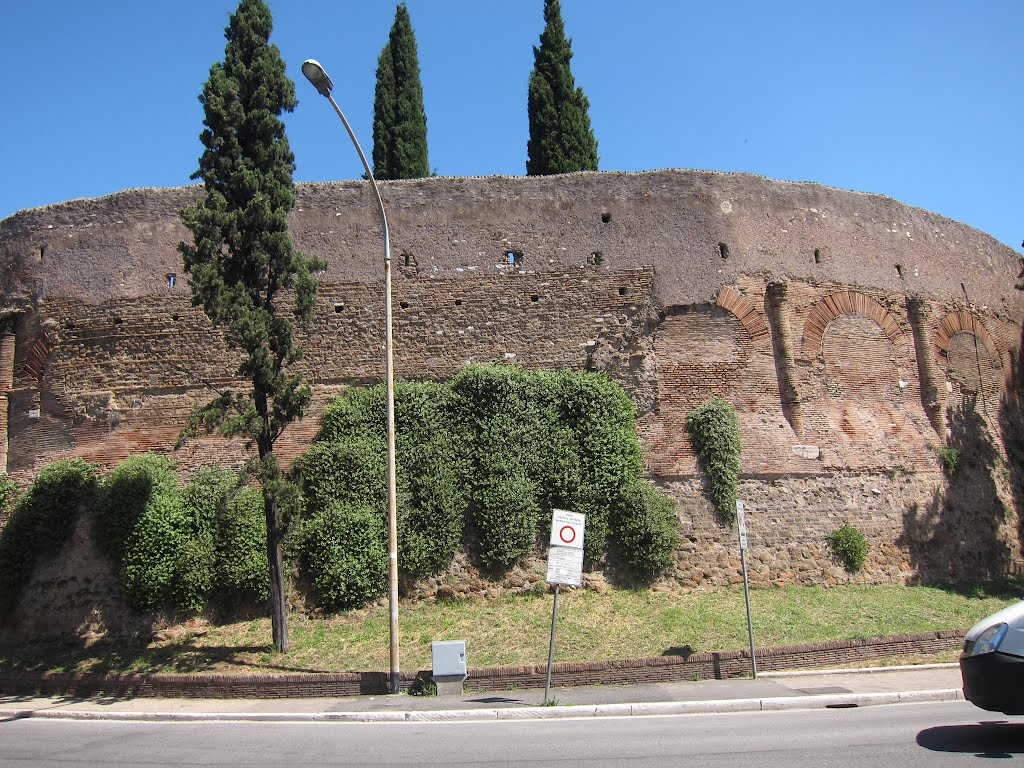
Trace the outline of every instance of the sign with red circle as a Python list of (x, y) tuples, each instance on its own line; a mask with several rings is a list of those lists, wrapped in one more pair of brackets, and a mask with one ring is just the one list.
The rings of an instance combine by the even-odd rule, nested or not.
[(583, 549), (585, 515), (556, 509), (553, 512), (550, 545), (557, 547), (567, 547), (577, 549)]

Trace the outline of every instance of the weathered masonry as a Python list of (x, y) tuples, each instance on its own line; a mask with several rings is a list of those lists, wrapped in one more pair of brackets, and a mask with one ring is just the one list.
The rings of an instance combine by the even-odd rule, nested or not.
[[(736, 580), (733, 532), (718, 525), (705, 499), (683, 422), (689, 409), (718, 394), (739, 411), (755, 583), (881, 581), (995, 575), (1021, 565), (1017, 468), (1006, 448), (1014, 421), (1012, 388), (1024, 306), (1015, 286), (1019, 255), (980, 231), (884, 197), (738, 174), (670, 170), (642, 173), (587, 173), (553, 177), (436, 178), (383, 184), (397, 272), (394, 285), (396, 372), (402, 378), (447, 378), (471, 360), (603, 370), (624, 385), (636, 404), (649, 476), (678, 498), (684, 535), (673, 580), (691, 587)], [(176, 244), (187, 235), (177, 216), (201, 191), (191, 188), (138, 190), (19, 212), (0, 223), (0, 454), (9, 472), (28, 476), (45, 462), (72, 455), (109, 465), (135, 451), (169, 450), (192, 405), (231, 382), (235, 360), (200, 311), (192, 307)], [(316, 408), (282, 438), (285, 458), (301, 453), (316, 429), (317, 414), (341, 387), (383, 378), (383, 307), (380, 232), (367, 183), (301, 184), (290, 224), (298, 248), (327, 260), (314, 320), (303, 336), (304, 367), (316, 385)], [(872, 546), (865, 572), (851, 577), (829, 556), (824, 536), (849, 521), (868, 533)], [(240, 447), (213, 438), (194, 441), (177, 454), (184, 470), (204, 462), (239, 463)], [(939, 447), (960, 446), (963, 466), (949, 478), (942, 472)]]

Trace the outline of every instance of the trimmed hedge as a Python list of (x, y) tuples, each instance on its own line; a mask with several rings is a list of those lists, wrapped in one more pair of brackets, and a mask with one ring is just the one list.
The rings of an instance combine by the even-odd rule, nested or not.
[(302, 557), (313, 587), (322, 606), (328, 610), (348, 609), (358, 607), (383, 594), (387, 587), (387, 567), (386, 526), (380, 514), (371, 507), (341, 502), (317, 511), (306, 521)]
[(118, 567), (129, 604), (138, 611), (166, 610), (196, 612), (211, 603), (229, 612), (255, 601), (265, 600), (269, 593), (265, 518), (262, 491), (244, 484), (240, 474), (213, 467), (202, 467), (185, 486), (181, 484), (171, 458), (145, 453), (122, 461), (105, 477), (92, 528), (95, 543)]
[(649, 580), (671, 567), (679, 541), (679, 524), (674, 502), (668, 497), (643, 480), (637, 480), (626, 487), (615, 523), (616, 538), (624, 561), (628, 563), (636, 576), (643, 580)]
[[(416, 382), (396, 385), (396, 445), (400, 575), (407, 581), (444, 570), (462, 543), (481, 567), (500, 573), (547, 541), (551, 509), (562, 508), (587, 514), (585, 561), (592, 565), (602, 560), (609, 546), (617, 546), (625, 563), (637, 576), (649, 580), (671, 565), (679, 531), (673, 503), (640, 478), (642, 462), (632, 403), (620, 386), (600, 373), (576, 371), (527, 371), (519, 367), (488, 365), (469, 365), (447, 384)], [(305, 502), (305, 524), (298, 548), (307, 580), (316, 585), (326, 567), (333, 575), (330, 589), (317, 587), (322, 599), (333, 606), (351, 603), (352, 595), (377, 593), (361, 584), (342, 586), (338, 580), (354, 570), (330, 563), (329, 556), (350, 557), (337, 548), (326, 548), (317, 538), (328, 524), (340, 525), (354, 515), (353, 508), (379, 515), (383, 537), (387, 495), (385, 391), (381, 387), (349, 389), (326, 409), (315, 443), (295, 465)], [(363, 542), (361, 558), (375, 551)]]

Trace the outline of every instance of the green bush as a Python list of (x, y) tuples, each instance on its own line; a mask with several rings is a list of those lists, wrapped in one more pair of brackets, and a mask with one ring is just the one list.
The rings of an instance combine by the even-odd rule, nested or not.
[(269, 575), (266, 545), (266, 522), (262, 492), (258, 489), (244, 484), (244, 478), (236, 472), (209, 466), (199, 469), (182, 491), (185, 507), (194, 525), (197, 540), (189, 546), (208, 553), (208, 583), (206, 594), (220, 609), (232, 612), (240, 607), (265, 600), (269, 595)]
[(668, 569), (673, 563), (679, 540), (678, 520), (674, 503), (671, 499), (642, 479), (637, 479), (627, 487), (615, 523), (617, 541), (623, 560), (632, 572), (642, 579), (649, 580)]
[[(453, 395), (447, 386), (426, 382), (398, 382), (395, 399), (399, 561), (401, 576), (412, 579), (438, 572), (449, 565), (462, 540), (466, 497), (464, 440), (458, 438), (453, 427)], [(317, 441), (300, 462), (299, 474), (309, 511), (314, 512), (338, 502), (357, 504), (369, 503), (386, 517), (387, 490), (385, 392), (380, 386), (369, 389), (350, 388), (327, 408)]]
[(732, 405), (720, 398), (713, 398), (694, 409), (686, 416), (686, 426), (708, 482), (709, 492), (713, 505), (723, 519), (731, 525), (735, 522), (741, 446), (737, 413)]
[(470, 523), (476, 538), (475, 542), (477, 555), (484, 567), (496, 570), (506, 569), (532, 550), (537, 540), (539, 510), (536, 487), (522, 471), (512, 471), (506, 474), (497, 467), (492, 471), (486, 473), (474, 491), (475, 502), (470, 508)]
[(632, 402), (620, 386), (603, 374), (581, 371), (558, 371), (535, 374), (540, 380), (547, 421), (543, 467), (546, 473), (540, 478), (546, 513), (552, 508), (562, 508), (586, 514), (585, 562), (597, 563), (606, 551), (613, 518), (619, 515), (624, 490), (642, 473), (642, 459)]
[(947, 475), (951, 477), (955, 472), (960, 456), (960, 449), (954, 446), (941, 446), (938, 451)]
[(12, 510), (19, 494), (20, 490), (15, 481), (5, 474), (0, 474), (0, 524), (4, 521)]
[(534, 548), (540, 531), (542, 481), (545, 469), (547, 421), (541, 396), (542, 386), (538, 376), (516, 366), (469, 365), (450, 381), (458, 413), (456, 418), (465, 428), (469, 499), (467, 521), (471, 553), (484, 567), (494, 570), (506, 569)]
[(327, 441), (315, 442), (301, 458), (297, 470), (306, 503), (311, 511), (321, 511), (336, 503), (368, 504), (383, 516), (386, 511), (387, 483), (386, 445), (371, 436), (360, 435), (348, 441)]
[[(671, 502), (633, 488), (643, 469), (632, 403), (620, 386), (602, 374), (579, 371), (528, 371), (514, 366), (469, 365), (448, 383), (398, 383), (395, 396), (399, 564), (401, 577), (412, 580), (445, 569), (463, 542), (480, 565), (495, 571), (505, 570), (545, 540), (551, 509), (560, 508), (586, 514), (585, 562), (599, 562), (613, 537), (626, 536), (622, 550), (638, 554), (645, 537), (657, 552), (646, 559), (637, 554), (627, 559), (645, 579), (669, 563), (678, 527)], [(336, 505), (368, 507), (386, 519), (386, 426), (384, 389), (349, 389), (326, 409), (315, 444), (298, 461), (296, 474), (304, 494), (306, 526)], [(642, 517), (631, 525), (625, 518), (634, 513)], [(303, 556), (303, 568), (311, 568), (312, 558)]]
[(174, 468), (174, 462), (168, 457), (147, 453), (127, 458), (109, 471), (104, 478), (92, 522), (92, 536), (97, 549), (108, 556), (115, 564), (120, 564), (124, 557), (126, 544), (140, 518), (155, 497), (163, 497), (176, 494), (180, 488), (180, 482)]
[(383, 594), (387, 587), (387, 552), (385, 523), (377, 510), (367, 506), (362, 507), (347, 503), (339, 503), (322, 510), (317, 510), (304, 526), (302, 555), (311, 583), (322, 606), (328, 610), (348, 609), (358, 607)]
[(398, 512), (399, 567), (403, 577), (413, 579), (439, 572), (449, 566), (462, 541), (468, 493), (466, 485), (467, 461), (465, 446), (453, 421), (454, 397), (449, 386), (428, 382), (402, 382), (397, 386), (395, 408), (397, 439), (396, 453), (401, 497)]
[[(128, 458), (112, 470), (104, 486), (105, 499), (104, 514), (110, 530), (118, 530), (131, 519), (132, 524), (120, 547), (121, 574), (128, 601), (136, 610), (149, 611), (162, 607), (199, 610), (212, 581), (212, 548), (198, 540), (195, 522), (186, 505), (180, 482), (171, 459), (150, 454)], [(119, 507), (125, 511), (120, 518), (110, 511)], [(113, 541), (106, 544), (113, 550)]]
[(865, 559), (869, 546), (866, 536), (858, 529), (847, 522), (838, 529), (827, 536), (827, 541), (835, 556), (841, 559), (848, 571), (855, 572), (861, 570), (864, 565)]
[(269, 596), (269, 568), (267, 550), (266, 518), (263, 495), (260, 489), (250, 486), (239, 486), (225, 501), (216, 520), (214, 531), (215, 560), (213, 585), (214, 593), (221, 606), (230, 609), (267, 600)]
[(93, 528), (99, 548), (120, 564), (122, 581), (129, 603), (139, 611), (165, 610), (202, 611), (213, 594), (222, 607), (231, 607), (267, 596), (266, 534), (261, 492), (243, 485), (239, 474), (214, 467), (202, 467), (183, 488), (170, 458), (145, 453), (122, 461), (106, 476)]
[[(38, 561), (44, 557), (57, 555), (61, 549), (71, 538), (81, 510), (92, 505), (95, 499), (97, 481), (94, 467), (80, 459), (71, 459), (53, 463), (42, 469), (23, 496), (17, 499), (7, 523), (0, 532), (0, 616), (9, 616), (16, 607)], [(11, 499), (14, 492), (7, 477), (3, 487), (4, 504)]]

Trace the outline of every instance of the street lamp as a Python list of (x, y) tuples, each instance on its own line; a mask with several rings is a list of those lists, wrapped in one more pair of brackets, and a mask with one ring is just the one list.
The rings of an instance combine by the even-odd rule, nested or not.
[(376, 197), (383, 234), (385, 268), (386, 366), (388, 492), (388, 568), (390, 626), (391, 693), (398, 693), (400, 689), (398, 618), (397, 518), (394, 395), (391, 266), (390, 239), (386, 214), (379, 190), (367, 160), (351, 127), (331, 93), (335, 85), (317, 60), (309, 59), (302, 64), (302, 72), (320, 94), (327, 98), (341, 120), (359, 156)]

